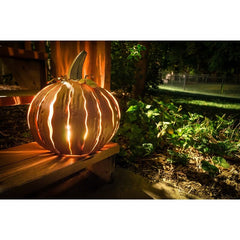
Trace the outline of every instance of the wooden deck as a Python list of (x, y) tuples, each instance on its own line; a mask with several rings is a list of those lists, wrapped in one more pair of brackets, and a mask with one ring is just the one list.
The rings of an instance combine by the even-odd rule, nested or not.
[(57, 182), (84, 170), (89, 170), (103, 179), (108, 181), (114, 168), (112, 162), (111, 157), (119, 152), (119, 145), (116, 143), (111, 143), (107, 144), (99, 151), (94, 154), (85, 156), (59, 156), (43, 148), (35, 142), (30, 143), (0, 151), (0, 198), (28, 198), (29, 194), (36, 192), (45, 188), (52, 184)]

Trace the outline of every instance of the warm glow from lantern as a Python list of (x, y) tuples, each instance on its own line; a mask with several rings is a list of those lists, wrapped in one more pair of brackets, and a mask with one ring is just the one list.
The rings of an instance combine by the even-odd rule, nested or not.
[(98, 71), (98, 75), (100, 82), (100, 84), (98, 80), (98, 84), (103, 88), (106, 86), (104, 86), (105, 82), (105, 56), (102, 56), (100, 52), (99, 55), (97, 59), (96, 66), (97, 68), (98, 66), (99, 73)]
[(120, 109), (117, 101), (107, 89), (104, 90), (110, 95), (110, 96), (114, 101), (117, 107), (118, 114), (119, 116), (119, 120), (121, 118)]
[(53, 148), (58, 152), (59, 152), (56, 148), (52, 137), (53, 137), (52, 119), (54, 114), (54, 105), (56, 101), (58, 93), (59, 93), (62, 88), (61, 86), (54, 96), (54, 98), (50, 105), (49, 110), (49, 114), (47, 124), (48, 124), (49, 132), (49, 136), (52, 143)]
[[(28, 124), (35, 139), (42, 146), (58, 154), (62, 154), (74, 156), (80, 154), (90, 154), (99, 150), (108, 142), (109, 142), (116, 132), (119, 126), (120, 120), (120, 110), (117, 102), (111, 93), (97, 85), (104, 86), (104, 82), (106, 66), (105, 50), (105, 43), (97, 44), (96, 48), (88, 42), (85, 47), (89, 47), (90, 54), (85, 63), (84, 69), (83, 65), (86, 55), (86, 51), (83, 51), (76, 56), (72, 64), (68, 64), (71, 60), (74, 51), (63, 44), (63, 48), (59, 47), (61, 43), (57, 42), (54, 51), (56, 59), (60, 58), (59, 65), (54, 65), (56, 74), (58, 81), (41, 90), (42, 95), (36, 94), (38, 98), (33, 100), (33, 105), (29, 105)], [(80, 80), (82, 71), (84, 77), (85, 69), (90, 78), (94, 75), (94, 80), (98, 84), (93, 84), (89, 79), (85, 79)], [(64, 58), (60, 57), (64, 48), (67, 48)], [(67, 75), (66, 70), (71, 65)], [(94, 60), (90, 62), (93, 57)]]
[(111, 109), (112, 117), (112, 124), (114, 128), (114, 112), (110, 103), (110, 102), (106, 96), (101, 92), (100, 91), (101, 94), (105, 99), (108, 103), (109, 108)]
[(31, 103), (28, 110), (27, 117), (27, 123), (30, 130), (30, 126), (29, 117), (32, 107), (33, 103), (38, 96), (41, 92), (39, 91), (35, 96), (31, 102)]
[(110, 140), (115, 134), (119, 127), (120, 123), (119, 118), (120, 120), (121, 115), (120, 114), (120, 109), (117, 101), (108, 90), (105, 89), (105, 90), (111, 98), (112, 98), (116, 105), (115, 108), (117, 110), (118, 114), (118, 119), (116, 121), (116, 125), (112, 135), (109, 139), (108, 141), (110, 141)]
[(70, 154), (72, 154), (71, 143), (71, 128), (69, 124), (68, 124), (66, 128), (67, 128), (67, 142), (68, 140)]
[[(42, 99), (38, 106), (36, 116), (35, 123), (38, 135), (41, 141), (43, 141), (42, 137), (41, 137), (38, 125), (38, 121), (40, 108), (43, 102), (50, 92), (54, 90), (56, 88), (51, 88), (53, 89), (50, 89)], [(48, 87), (49, 88), (51, 85), (48, 86)]]
[(64, 82), (64, 86), (65, 84), (69, 90), (70, 88), (69, 94), (67, 106), (67, 123), (66, 127), (67, 131), (67, 140), (69, 148), (70, 154), (72, 154), (71, 143), (71, 134), (70, 117), (70, 106), (72, 98), (74, 93), (74, 89), (70, 83), (66, 82)]
[(88, 54), (85, 60), (82, 70), (82, 77), (88, 75), (89, 77), (94, 76), (94, 81), (100, 86), (104, 88), (105, 87), (106, 67), (106, 58), (105, 53), (106, 47), (104, 42), (93, 42), (89, 41), (79, 42), (66, 42), (56, 41), (54, 50), (52, 54), (54, 61), (54, 66), (56, 73), (56, 77), (63, 76), (67, 75), (69, 69), (72, 63), (80, 49), (85, 49)]
[(85, 144), (85, 141), (88, 135), (88, 128), (87, 123), (88, 117), (88, 113), (86, 105), (86, 99), (84, 93), (82, 89), (82, 86), (81, 88), (82, 94), (84, 101), (84, 109), (86, 114), (85, 117), (85, 130), (86, 128), (84, 136), (84, 141), (82, 146), (82, 150)]
[(92, 152), (94, 148), (95, 148), (99, 141), (100, 136), (102, 131), (102, 115), (99, 105), (98, 101), (99, 101), (95, 96), (95, 95), (92, 90), (91, 92), (96, 102), (97, 110), (98, 108), (99, 118), (99, 122), (98, 133), (95, 144), (90, 152)]

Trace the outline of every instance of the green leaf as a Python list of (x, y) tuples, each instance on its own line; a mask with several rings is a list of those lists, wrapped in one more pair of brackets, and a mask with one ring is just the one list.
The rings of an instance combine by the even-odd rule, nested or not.
[(208, 172), (211, 177), (212, 175), (212, 177), (218, 174), (219, 174), (219, 169), (215, 166), (204, 160), (202, 160), (201, 164), (202, 169)]
[(225, 158), (218, 156), (214, 156), (212, 159), (215, 165), (216, 164), (222, 166), (224, 168), (229, 168), (230, 166), (230, 165), (226, 160)]
[(145, 156), (151, 154), (152, 153), (154, 148), (152, 143), (143, 143), (142, 145), (145, 151)]
[(138, 110), (138, 106), (137, 105), (133, 105), (129, 107), (126, 112), (134, 112)]
[(148, 118), (152, 118), (151, 117), (160, 115), (155, 109), (153, 110), (148, 110), (146, 114)]
[(95, 81), (94, 83), (94, 81), (90, 79), (86, 79), (86, 84), (89, 85), (89, 86), (94, 88), (98, 86), (96, 83)]

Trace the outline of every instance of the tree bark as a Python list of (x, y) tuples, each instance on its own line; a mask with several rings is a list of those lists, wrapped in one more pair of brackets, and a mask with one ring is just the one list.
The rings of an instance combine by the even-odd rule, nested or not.
[(135, 84), (133, 87), (133, 94), (135, 98), (141, 97), (145, 96), (144, 95), (145, 82), (147, 73), (148, 55), (149, 47), (150, 43), (148, 42), (140, 42), (138, 43), (146, 47), (146, 50), (145, 50), (141, 52), (142, 56), (138, 63), (137, 62), (136, 67)]

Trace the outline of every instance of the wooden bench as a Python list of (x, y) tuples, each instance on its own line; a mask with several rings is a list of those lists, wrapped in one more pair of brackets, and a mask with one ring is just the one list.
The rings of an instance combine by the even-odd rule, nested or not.
[[(106, 181), (110, 181), (112, 173), (114, 169), (114, 162), (112, 156), (119, 152), (119, 145), (116, 143), (108, 143), (99, 151), (94, 154), (85, 156), (59, 156), (43, 148), (35, 142), (30, 143), (0, 151), (0, 198), (26, 198), (42, 191), (52, 185), (56, 186), (59, 181), (66, 180), (65, 182), (74, 175), (79, 177), (82, 171), (87, 170), (92, 172), (101, 178)], [(70, 185), (68, 184), (64, 187), (60, 187), (64, 189)]]

